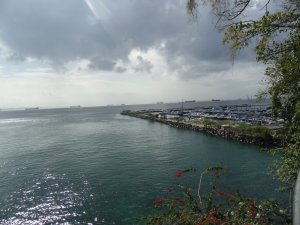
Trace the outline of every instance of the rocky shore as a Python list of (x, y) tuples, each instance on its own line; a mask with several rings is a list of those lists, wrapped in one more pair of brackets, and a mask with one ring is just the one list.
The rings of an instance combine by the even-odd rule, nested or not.
[(244, 134), (237, 131), (230, 127), (215, 128), (211, 126), (200, 124), (195, 124), (184, 121), (178, 121), (160, 118), (153, 116), (146, 115), (142, 113), (133, 112), (129, 111), (125, 111), (120, 114), (124, 115), (148, 120), (153, 122), (157, 122), (181, 129), (193, 130), (194, 131), (199, 132), (210, 135), (221, 137), (227, 139), (236, 141), (249, 144), (253, 144), (262, 147), (276, 147), (280, 146), (280, 139), (274, 137), (270, 135), (264, 136), (260, 136)]

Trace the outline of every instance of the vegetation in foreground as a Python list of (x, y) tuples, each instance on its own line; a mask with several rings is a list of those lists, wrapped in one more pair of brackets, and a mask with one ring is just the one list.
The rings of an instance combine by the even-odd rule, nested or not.
[[(239, 192), (232, 194), (220, 189), (217, 184), (217, 181), (221, 174), (227, 171), (229, 169), (219, 166), (215, 166), (205, 169), (200, 175), (199, 185), (197, 191), (190, 188), (179, 185), (175, 188), (168, 188), (168, 196), (165, 198), (157, 198), (153, 203), (157, 210), (157, 214), (147, 217), (145, 223), (149, 225), (167, 225), (171, 224), (182, 225), (263, 225), (278, 224), (282, 225), (286, 224), (290, 224), (290, 220), (286, 210), (279, 207), (278, 203), (274, 200), (266, 200), (258, 202), (254, 199), (242, 197)], [(202, 195), (201, 188), (202, 179), (206, 178), (207, 175), (211, 180), (211, 187), (210, 192), (206, 195)], [(195, 169), (190, 169), (185, 171), (177, 171), (176, 175), (179, 179), (185, 172), (195, 172)]]

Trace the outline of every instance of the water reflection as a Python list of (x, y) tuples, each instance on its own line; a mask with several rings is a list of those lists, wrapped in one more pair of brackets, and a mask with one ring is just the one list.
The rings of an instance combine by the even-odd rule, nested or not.
[(73, 221), (72, 224), (85, 215), (84, 205), (89, 201), (91, 201), (93, 197), (90, 190), (89, 183), (87, 180), (81, 179), (81, 184), (76, 184), (70, 183), (65, 174), (61, 175), (53, 174), (46, 174), (41, 178), (30, 182), (30, 184), (25, 184), (26, 188), (22, 190), (22, 187), (18, 188), (18, 191), (12, 192), (8, 197), (4, 207), (2, 204), (0, 211), (0, 224), (6, 225), (41, 224), (57, 223), (70, 224), (68, 221)]

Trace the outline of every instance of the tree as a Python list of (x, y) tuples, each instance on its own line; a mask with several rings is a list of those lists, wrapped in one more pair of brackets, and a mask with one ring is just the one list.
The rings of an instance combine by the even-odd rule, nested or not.
[[(272, 101), (273, 116), (283, 118), (286, 122), (286, 128), (282, 158), (275, 166), (276, 175), (290, 186), (294, 186), (300, 165), (300, 151), (299, 147), (300, 137), (300, 35), (300, 0), (283, 0), (279, 1), (271, 0), (266, 0), (263, 7), (259, 9), (262, 15), (258, 18), (245, 17), (253, 5), (254, 0), (187, 0), (187, 10), (190, 15), (196, 17), (201, 3), (211, 5), (213, 13), (217, 16), (217, 27), (225, 32), (223, 42), (229, 45), (234, 56), (242, 49), (249, 46), (250, 42), (254, 41), (257, 61), (264, 62), (267, 66), (265, 73), (266, 77), (266, 91), (259, 95), (268, 95)], [(284, 173), (290, 175), (285, 177)]]

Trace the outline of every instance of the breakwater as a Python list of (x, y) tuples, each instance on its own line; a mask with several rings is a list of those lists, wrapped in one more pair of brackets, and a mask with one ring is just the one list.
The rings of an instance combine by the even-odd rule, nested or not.
[(124, 111), (120, 114), (133, 117), (147, 120), (149, 121), (162, 123), (176, 128), (183, 129), (191, 130), (196, 132), (200, 132), (206, 134), (221, 137), (227, 139), (236, 141), (249, 144), (253, 144), (262, 147), (279, 147), (281, 142), (280, 139), (270, 135), (252, 135), (246, 134), (242, 132), (239, 132), (232, 127), (228, 126), (219, 127), (217, 128), (212, 126), (201, 124), (194, 124), (189, 122), (172, 120), (148, 115), (143, 113), (127, 111)]

